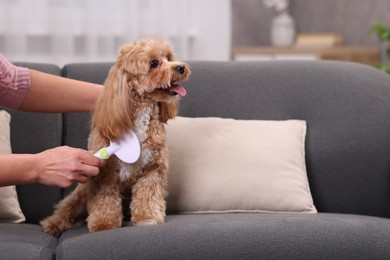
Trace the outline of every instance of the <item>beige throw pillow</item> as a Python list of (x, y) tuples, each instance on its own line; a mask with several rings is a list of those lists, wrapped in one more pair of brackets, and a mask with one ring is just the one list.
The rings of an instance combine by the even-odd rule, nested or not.
[(316, 213), (307, 178), (305, 163), (305, 148), (306, 122), (299, 120), (275, 121), (241, 120), (214, 118), (191, 118), (177, 117), (167, 123), (167, 137), (170, 167), (169, 174), (169, 195), (167, 201), (168, 212), (185, 213), (258, 212), (289, 212)]
[[(0, 187), (0, 222), (15, 223), (25, 222), (25, 217), (22, 212), (18, 201), (17, 194), (15, 186), (7, 186), (5, 187)], [(10, 137), (10, 115), (5, 111), (0, 111), (0, 154), (11, 154)]]

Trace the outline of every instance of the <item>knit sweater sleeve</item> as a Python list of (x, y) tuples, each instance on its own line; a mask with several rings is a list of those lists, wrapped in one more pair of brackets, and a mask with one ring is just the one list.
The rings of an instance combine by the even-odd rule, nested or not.
[(12, 109), (19, 109), (25, 98), (29, 90), (31, 85), (30, 80), (30, 74), (29, 69), (21, 67), (16, 66), (9, 62), (5, 57), (0, 54), (0, 106), (6, 107)]

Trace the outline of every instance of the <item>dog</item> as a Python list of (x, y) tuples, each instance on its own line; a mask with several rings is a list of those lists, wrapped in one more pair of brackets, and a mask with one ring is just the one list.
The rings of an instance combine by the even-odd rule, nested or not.
[[(122, 226), (124, 214), (129, 214), (132, 225), (152, 225), (164, 223), (167, 192), (168, 157), (164, 125), (177, 114), (178, 102), (186, 93), (185, 89), (178, 84), (182, 81), (187, 80), (191, 73), (189, 65), (183, 62), (175, 60), (175, 55), (170, 44), (163, 39), (151, 38), (145, 38), (121, 47), (116, 61), (110, 71), (104, 84), (104, 88), (92, 113), (91, 122), (91, 130), (88, 142), (89, 149), (96, 151), (109, 145), (110, 140), (118, 140), (131, 130), (135, 133), (141, 143), (141, 157), (133, 164), (127, 164), (121, 161), (115, 156), (110, 157), (98, 176), (91, 177), (87, 183), (78, 185), (74, 191), (57, 205), (53, 215), (40, 222), (44, 231), (56, 236), (67, 229), (79, 226), (87, 221), (90, 232), (114, 229)], [(123, 198), (130, 198), (129, 210), (122, 207)]]

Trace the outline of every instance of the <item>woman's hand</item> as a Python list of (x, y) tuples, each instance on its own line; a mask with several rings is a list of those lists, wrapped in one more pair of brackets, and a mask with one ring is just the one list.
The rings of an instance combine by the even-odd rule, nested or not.
[(58, 186), (64, 188), (69, 187), (73, 182), (86, 183), (89, 177), (96, 176), (99, 174), (99, 168), (104, 166), (107, 162), (94, 156), (91, 152), (76, 148), (65, 146), (55, 148), (50, 149), (37, 154), (37, 158), (35, 171), (36, 175), (36, 181), (43, 184), (51, 186)]

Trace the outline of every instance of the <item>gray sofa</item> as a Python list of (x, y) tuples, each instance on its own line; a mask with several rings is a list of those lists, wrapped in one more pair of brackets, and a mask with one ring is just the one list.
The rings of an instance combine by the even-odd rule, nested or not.
[[(295, 213), (279, 214), (246, 213), (206, 214), (168, 214), (164, 225), (141, 227), (133, 227), (126, 221), (123, 228), (89, 234), (85, 226), (67, 231), (57, 238), (43, 233), (37, 222), (52, 213), (53, 205), (69, 192), (69, 190), (37, 185), (25, 185), (17, 187), (20, 204), (27, 219), (23, 224), (0, 224), (0, 259), (339, 259), (390, 259), (390, 158), (390, 77), (374, 68), (358, 64), (326, 61), (291, 61), (282, 62), (191, 62), (192, 76), (185, 84), (189, 94), (180, 103), (180, 115), (190, 117), (214, 117), (273, 120), (302, 119), (307, 121), (308, 129), (306, 140), (306, 164), (311, 191), (318, 214), (299, 214)], [(12, 116), (11, 133), (12, 148), (14, 153), (36, 153), (48, 148), (63, 145), (86, 148), (88, 131), (89, 113), (45, 114), (10, 111)], [(66, 77), (99, 83), (103, 82), (112, 63), (94, 64), (70, 64), (61, 69), (53, 65), (39, 64), (18, 64)]]

